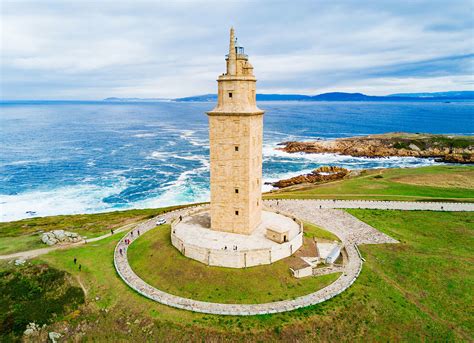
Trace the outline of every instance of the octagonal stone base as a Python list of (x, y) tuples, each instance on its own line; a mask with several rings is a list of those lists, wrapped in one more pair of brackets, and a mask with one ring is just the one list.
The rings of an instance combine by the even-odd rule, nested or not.
[[(246, 235), (216, 231), (210, 229), (210, 216), (208, 211), (202, 211), (177, 220), (172, 224), (171, 233), (172, 244), (185, 256), (211, 266), (217, 266), (235, 268), (242, 268), (260, 265), (270, 264), (291, 255), (299, 249), (303, 242), (303, 234), (302, 223), (295, 219), (274, 212), (262, 211), (262, 222), (251, 235)], [(265, 237), (267, 228), (288, 230), (288, 241), (283, 243), (275, 242)]]

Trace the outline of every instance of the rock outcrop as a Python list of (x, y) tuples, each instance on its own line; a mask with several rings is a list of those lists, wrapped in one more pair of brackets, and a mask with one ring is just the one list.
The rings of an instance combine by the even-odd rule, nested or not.
[(53, 246), (51, 245), (61, 244), (76, 243), (82, 241), (83, 239), (81, 236), (76, 233), (62, 230), (54, 230), (42, 234), (42, 242), (48, 245)]
[(396, 133), (391, 134), (375, 135), (360, 137), (343, 138), (332, 140), (323, 140), (308, 142), (296, 142), (294, 141), (281, 143), (282, 147), (281, 150), (291, 153), (303, 152), (306, 153), (333, 153), (358, 157), (383, 157), (398, 156), (402, 157), (406, 156), (426, 158), (435, 158), (441, 162), (474, 164), (474, 136), (457, 136), (439, 135)]
[(291, 178), (278, 181), (271, 184), (275, 187), (282, 188), (287, 187), (298, 184), (305, 183), (320, 183), (332, 181), (341, 179), (347, 176), (351, 172), (347, 169), (335, 166), (323, 166), (314, 170), (308, 174), (296, 176)]

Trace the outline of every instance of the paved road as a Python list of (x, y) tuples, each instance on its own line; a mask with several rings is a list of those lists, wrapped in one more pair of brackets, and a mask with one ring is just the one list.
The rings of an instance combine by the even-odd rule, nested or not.
[(395, 210), (419, 210), (442, 211), (474, 211), (474, 203), (450, 202), (420, 202), (398, 201), (383, 201), (361, 200), (329, 200), (307, 199), (284, 199), (280, 200), (265, 200), (264, 203), (271, 207), (277, 204), (291, 203), (292, 204), (305, 204), (315, 208), (348, 209), (353, 208), (370, 209)]

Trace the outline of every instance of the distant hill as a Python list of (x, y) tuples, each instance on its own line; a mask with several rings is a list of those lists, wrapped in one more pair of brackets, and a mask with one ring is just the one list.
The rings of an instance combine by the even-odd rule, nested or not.
[[(464, 100), (469, 99), (474, 100), (474, 91), (453, 91), (449, 92), (425, 93), (405, 93), (393, 94), (385, 96), (372, 96), (359, 93), (351, 93), (337, 92), (325, 93), (313, 96), (297, 94), (256, 94), (257, 101), (419, 101), (428, 100), (433, 101), (437, 100), (441, 101), (452, 100)], [(213, 102), (217, 101), (217, 94), (204, 94), (206, 95), (201, 95), (174, 99), (174, 101), (183, 102)]]
[[(474, 91), (450, 91), (448, 92), (422, 93), (400, 93), (383, 96), (374, 96), (357, 93), (334, 92), (319, 94), (314, 96), (298, 94), (256, 94), (257, 101), (437, 101), (460, 100), (474, 100)], [(188, 102), (217, 102), (217, 94), (205, 94), (201, 95), (172, 99), (160, 98), (122, 98), (112, 97), (104, 99), (104, 101), (115, 102), (160, 102), (165, 101)]]

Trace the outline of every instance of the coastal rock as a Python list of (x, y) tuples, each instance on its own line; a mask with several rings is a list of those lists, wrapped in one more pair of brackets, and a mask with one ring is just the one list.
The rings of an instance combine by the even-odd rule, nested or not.
[(76, 243), (82, 241), (83, 239), (81, 236), (76, 233), (62, 230), (54, 230), (44, 233), (43, 232), (42, 239), (41, 237), (42, 242), (48, 245), (53, 246), (51, 245), (61, 244)]
[(435, 158), (439, 161), (443, 162), (458, 163), (474, 163), (474, 136), (455, 136), (399, 133), (383, 134), (360, 137), (343, 138), (332, 140), (327, 140), (307, 142), (298, 142), (292, 141), (283, 143), (281, 148), (277, 149), (290, 153), (333, 153), (358, 157), (388, 157), (392, 156), (430, 158)]
[(323, 166), (314, 170), (308, 174), (296, 176), (288, 179), (281, 180), (272, 184), (275, 187), (282, 188), (287, 187), (298, 184), (305, 183), (320, 183), (338, 180), (343, 178), (347, 176), (350, 172), (349, 170), (341, 167), (335, 166)]

